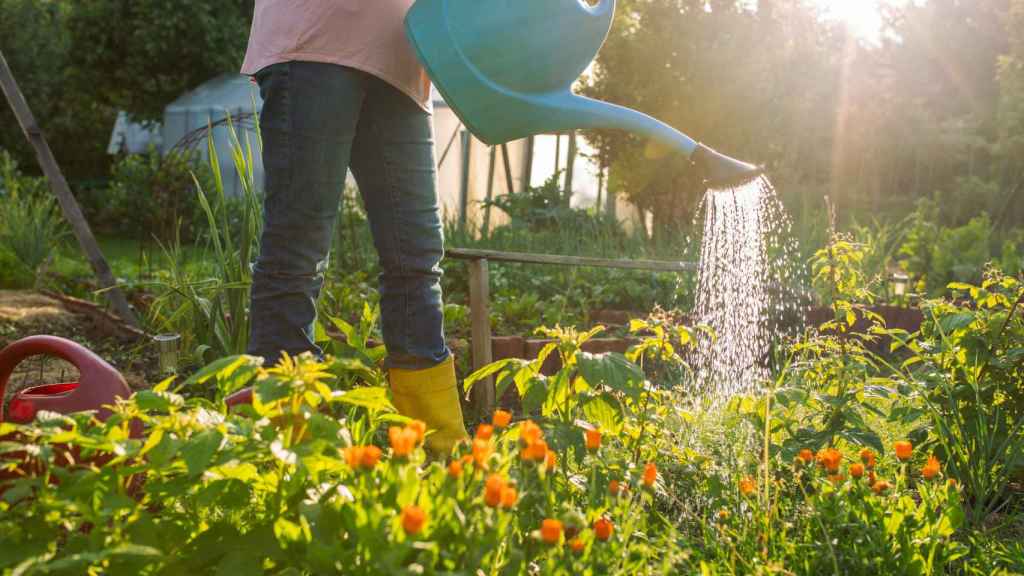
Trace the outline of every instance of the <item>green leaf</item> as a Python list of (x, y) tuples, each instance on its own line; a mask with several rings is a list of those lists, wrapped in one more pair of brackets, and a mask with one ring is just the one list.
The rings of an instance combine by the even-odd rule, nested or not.
[(584, 379), (593, 387), (603, 385), (631, 396), (635, 399), (639, 397), (644, 379), (643, 373), (639, 366), (629, 361), (623, 354), (613, 353), (605, 353), (596, 355), (581, 351), (577, 360), (580, 372)]
[(331, 398), (331, 402), (340, 402), (351, 405), (365, 408), (371, 411), (394, 410), (393, 406), (388, 398), (388, 392), (387, 388), (381, 387), (360, 387), (345, 391), (336, 391)]
[(973, 313), (958, 313), (956, 314), (948, 315), (943, 317), (939, 320), (939, 324), (944, 334), (950, 334), (958, 330), (968, 326), (976, 319)]
[(612, 434), (617, 434), (621, 431), (624, 418), (622, 405), (616, 397), (607, 392), (598, 396), (594, 396), (585, 400), (582, 405), (583, 414), (590, 423), (597, 424), (602, 430)]
[(149, 412), (161, 411), (166, 411), (173, 407), (180, 407), (184, 405), (184, 398), (179, 395), (166, 392), (159, 392), (152, 390), (142, 390), (134, 393), (134, 399), (137, 405), (141, 410)]
[(470, 393), (474, 384), (491, 376), (511, 365), (516, 364), (524, 365), (528, 362), (518, 358), (506, 358), (487, 365), (469, 375), (463, 382), (464, 391), (466, 394)]
[(181, 449), (182, 456), (186, 464), (190, 476), (196, 476), (205, 472), (224, 437), (219, 431), (210, 429), (198, 433), (191, 437)]

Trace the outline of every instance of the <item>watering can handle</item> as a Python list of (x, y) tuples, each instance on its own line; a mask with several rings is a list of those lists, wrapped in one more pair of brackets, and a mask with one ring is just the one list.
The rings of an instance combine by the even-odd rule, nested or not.
[[(29, 357), (40, 355), (50, 355), (58, 357), (72, 364), (78, 369), (80, 376), (79, 381), (87, 380), (90, 375), (111, 377), (123, 381), (121, 374), (109, 364), (90, 350), (70, 340), (52, 336), (32, 336), (16, 341), (0, 351), (0, 402), (3, 398), (8, 381), (16, 366)], [(79, 389), (70, 391), (71, 396)], [(0, 411), (0, 419), (2, 419), (2, 411)]]

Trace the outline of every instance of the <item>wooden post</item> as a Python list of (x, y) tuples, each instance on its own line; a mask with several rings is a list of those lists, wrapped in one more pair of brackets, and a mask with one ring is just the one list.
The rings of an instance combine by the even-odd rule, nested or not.
[[(488, 263), (486, 259), (481, 258), (468, 261), (469, 268), (472, 355), (474, 371), (492, 363), (491, 334), (489, 319), (489, 284)], [(473, 403), (479, 417), (483, 417), (491, 412), (495, 404), (495, 385), (492, 377), (474, 385), (472, 396)]]
[(502, 144), (501, 146), (506, 179), (507, 194), (514, 194), (514, 185), (512, 176), (510, 159), (507, 144)]
[(491, 146), (490, 152), (488, 178), (484, 208), (483, 223), (481, 229), (481, 236), (486, 239), (489, 235), (490, 229), (491, 202), (493, 201), (494, 183), (494, 178), (496, 166), (496, 146)]
[(34, 148), (40, 165), (49, 183), (52, 192), (57, 198), (63, 213), (88, 260), (115, 312), (125, 321), (137, 328), (139, 323), (124, 294), (119, 288), (110, 268), (92, 233), (90, 228), (61, 171), (52, 152), (25, 99), (1, 50), (0, 52), (0, 85), (27, 139)]

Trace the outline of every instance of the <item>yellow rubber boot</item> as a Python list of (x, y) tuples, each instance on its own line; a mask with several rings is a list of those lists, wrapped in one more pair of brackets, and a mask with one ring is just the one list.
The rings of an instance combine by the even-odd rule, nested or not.
[(425, 422), (428, 428), (435, 431), (428, 435), (425, 442), (428, 449), (436, 454), (447, 456), (458, 442), (468, 437), (464, 424), (457, 385), (453, 357), (449, 356), (447, 360), (436, 366), (421, 370), (411, 370), (395, 368), (390, 369), (388, 374), (395, 407), (402, 415)]

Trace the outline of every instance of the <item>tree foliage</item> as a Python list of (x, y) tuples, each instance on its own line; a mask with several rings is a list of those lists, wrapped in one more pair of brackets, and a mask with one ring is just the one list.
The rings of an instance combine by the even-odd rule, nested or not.
[[(906, 213), (920, 197), (932, 197), (942, 204), (950, 225), (964, 224), (983, 210), (1001, 213), (996, 226), (1024, 222), (1024, 210), (1011, 200), (1022, 181), (1021, 139), (1024, 134), (1023, 9), (1021, 0), (931, 0), (885, 8), (883, 31), (877, 40), (858, 38), (841, 24), (824, 18), (803, 0), (760, 0), (756, 5), (742, 0), (624, 0), (595, 72), (582, 89), (589, 95), (640, 109), (729, 154), (766, 163), (791, 206), (812, 206), (828, 194), (846, 217), (864, 212)], [(611, 131), (591, 135), (612, 175), (611, 183), (665, 226), (690, 215), (703, 189), (681, 162), (652, 161), (649, 144), (633, 135)]]

